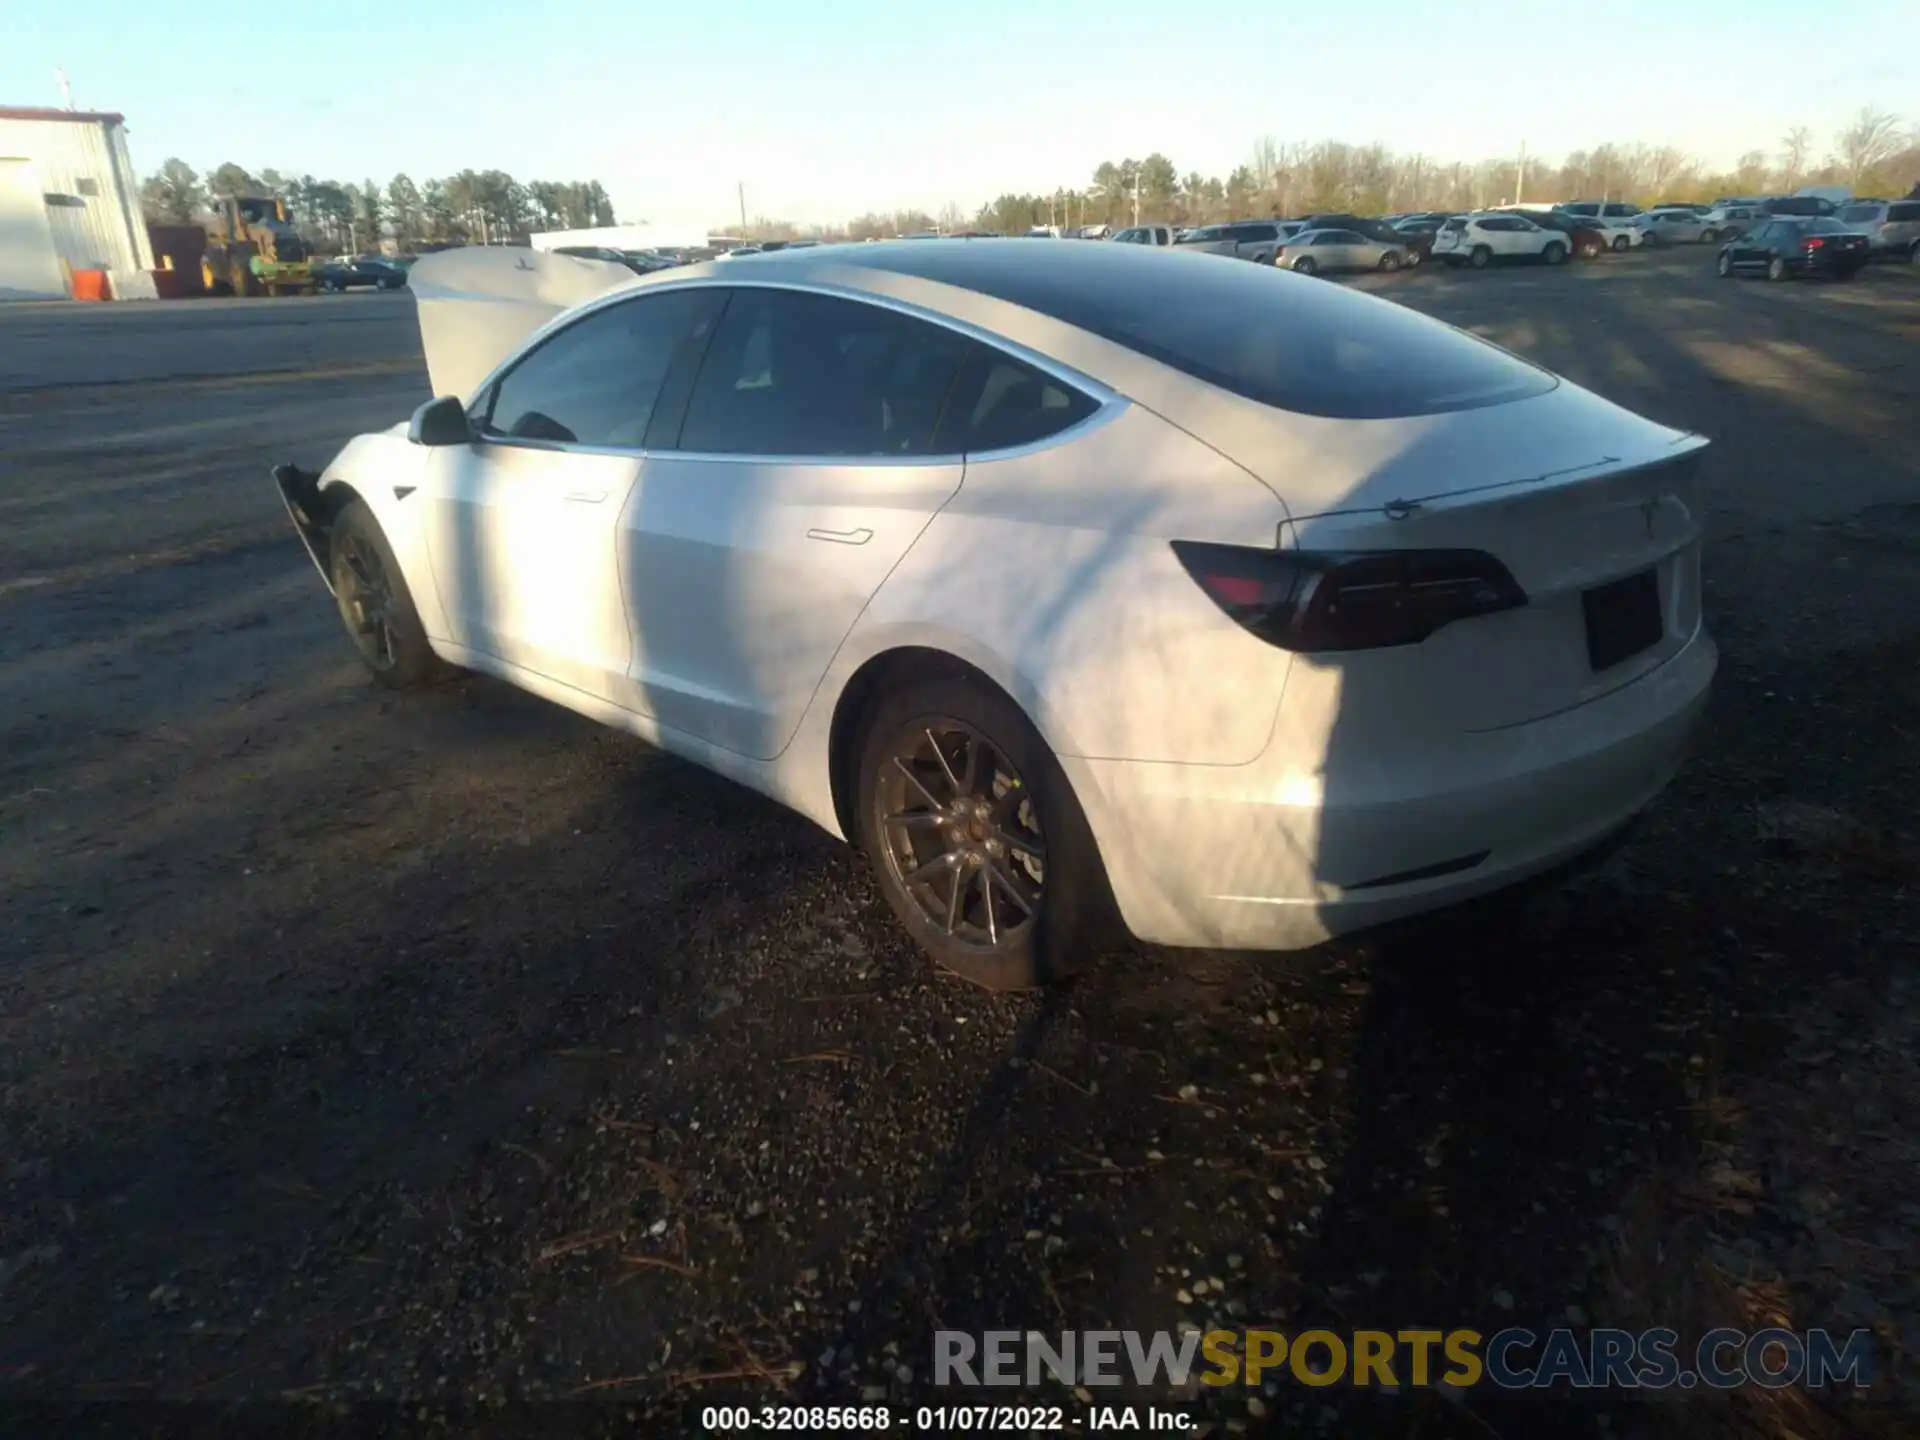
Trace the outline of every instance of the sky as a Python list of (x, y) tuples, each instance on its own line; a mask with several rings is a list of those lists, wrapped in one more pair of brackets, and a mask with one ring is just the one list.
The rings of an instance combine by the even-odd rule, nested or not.
[(958, 204), (968, 213), (997, 194), (1087, 185), (1100, 161), (1163, 151), (1180, 170), (1222, 175), (1246, 160), (1256, 139), (1371, 141), (1449, 161), (1528, 152), (1547, 160), (1603, 142), (1674, 144), (1719, 169), (1752, 148), (1774, 153), (1789, 126), (1807, 124), (1821, 148), (1868, 103), (1920, 122), (1920, 83), (1910, 53), (1868, 37), (1914, 37), (1911, 0), (1857, 0), (1843, 24), (1821, 25), (1788, 0), (1609, 0), (1603, 4), (1373, 0), (1367, 4), (1242, 5), (1230, 0), (974, 0), (963, 6), (858, 0), (722, 0), (667, 6), (656, 0), (427, 0), (243, 6), (224, 24), (177, 0), (94, 0), (84, 7), (0, 0), (0, 105), (59, 105), (56, 69), (66, 70), (75, 107), (124, 113), (135, 166), (144, 176), (175, 155), (205, 171), (224, 161), (345, 181), (496, 168), (522, 179), (601, 179), (622, 221), (704, 226), (739, 218), (735, 184), (744, 185), (749, 216), (828, 224), (865, 211)]

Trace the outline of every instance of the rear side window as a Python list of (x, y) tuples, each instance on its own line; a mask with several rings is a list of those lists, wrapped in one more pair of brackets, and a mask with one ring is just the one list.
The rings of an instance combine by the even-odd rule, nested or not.
[(818, 457), (905, 456), (931, 454), (933, 432), (970, 342), (956, 333), (879, 306), (805, 292), (744, 287), (735, 289), (693, 388), (679, 442), (681, 450), (712, 453)]
[(1905, 223), (1920, 221), (1920, 201), (1909, 203), (1897, 203), (1889, 206), (1886, 219), (1890, 222), (1900, 222)]
[(687, 289), (626, 301), (594, 312), (548, 337), (494, 384), (481, 399), (473, 415), (481, 434), (496, 439), (552, 442), (635, 449), (643, 447), (659, 394), (674, 359), (689, 347), (703, 343), (721, 301), (716, 291)]
[(1847, 207), (1839, 212), (1838, 218), (1843, 222), (1852, 223), (1870, 222), (1879, 219), (1881, 215), (1881, 207), (1876, 205), (1857, 205)]
[[(1247, 399), (1297, 413), (1352, 419), (1418, 416), (1489, 406), (1552, 391), (1555, 377), (1499, 348), (1388, 300), (1261, 266), (1197, 263), (1154, 268), (1165, 272), (1146, 278), (1123, 251), (1074, 253), (1069, 264), (1004, 265), (1005, 250), (959, 247), (942, 255), (937, 278), (1060, 320)], [(915, 264), (905, 253), (873, 256), (875, 269), (907, 268)]]
[(1450, 231), (1456, 232), (1465, 231), (1468, 223), (1465, 219), (1455, 218), (1445, 221), (1440, 228)]
[(1097, 407), (1093, 399), (1032, 367), (985, 345), (974, 345), (946, 407), (935, 442), (938, 454), (975, 453), (1008, 449), (1044, 440), (1091, 416)]

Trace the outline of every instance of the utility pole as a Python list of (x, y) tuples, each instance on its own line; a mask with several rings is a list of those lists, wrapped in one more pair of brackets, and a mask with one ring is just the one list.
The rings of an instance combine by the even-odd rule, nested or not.
[(1133, 185), (1132, 208), (1132, 222), (1136, 227), (1140, 222), (1140, 177), (1137, 169)]
[(1517, 205), (1524, 199), (1524, 185), (1526, 169), (1526, 144), (1523, 138), (1520, 145), (1518, 172), (1516, 183), (1515, 204)]
[(737, 188), (742, 240), (747, 239), (747, 215), (744, 197), (744, 181), (737, 182)]
[(57, 84), (61, 94), (64, 108), (71, 112), (74, 108), (67, 75), (63, 68), (57, 68), (55, 73)]

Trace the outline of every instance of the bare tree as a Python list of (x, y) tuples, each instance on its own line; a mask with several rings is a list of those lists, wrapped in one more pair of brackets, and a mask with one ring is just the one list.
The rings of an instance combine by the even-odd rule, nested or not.
[(1834, 163), (1844, 172), (1850, 185), (1857, 187), (1864, 175), (1882, 161), (1891, 157), (1901, 146), (1901, 124), (1896, 116), (1868, 105), (1861, 109), (1854, 122), (1840, 135)]
[(1799, 185), (1805, 174), (1812, 145), (1812, 133), (1805, 125), (1796, 125), (1790, 129), (1782, 139), (1782, 162), (1781, 181), (1783, 189), (1791, 189)]

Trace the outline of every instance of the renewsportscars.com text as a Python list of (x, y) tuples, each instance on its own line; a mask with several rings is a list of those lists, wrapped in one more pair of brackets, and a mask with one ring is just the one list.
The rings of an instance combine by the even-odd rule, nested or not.
[(1856, 1330), (1840, 1335), (1820, 1329), (1709, 1330), (1688, 1346), (1673, 1329), (1556, 1329), (1542, 1333), (1514, 1326), (1488, 1335), (1468, 1328), (1289, 1332), (1261, 1329), (1172, 1332), (936, 1332), (932, 1372), (935, 1386), (1032, 1387), (1049, 1380), (1084, 1386), (1256, 1385), (1277, 1378), (1312, 1387), (1344, 1385), (1381, 1388), (1491, 1385), (1502, 1389), (1609, 1388), (1627, 1389), (1866, 1386), (1870, 1383), (1872, 1331)]

